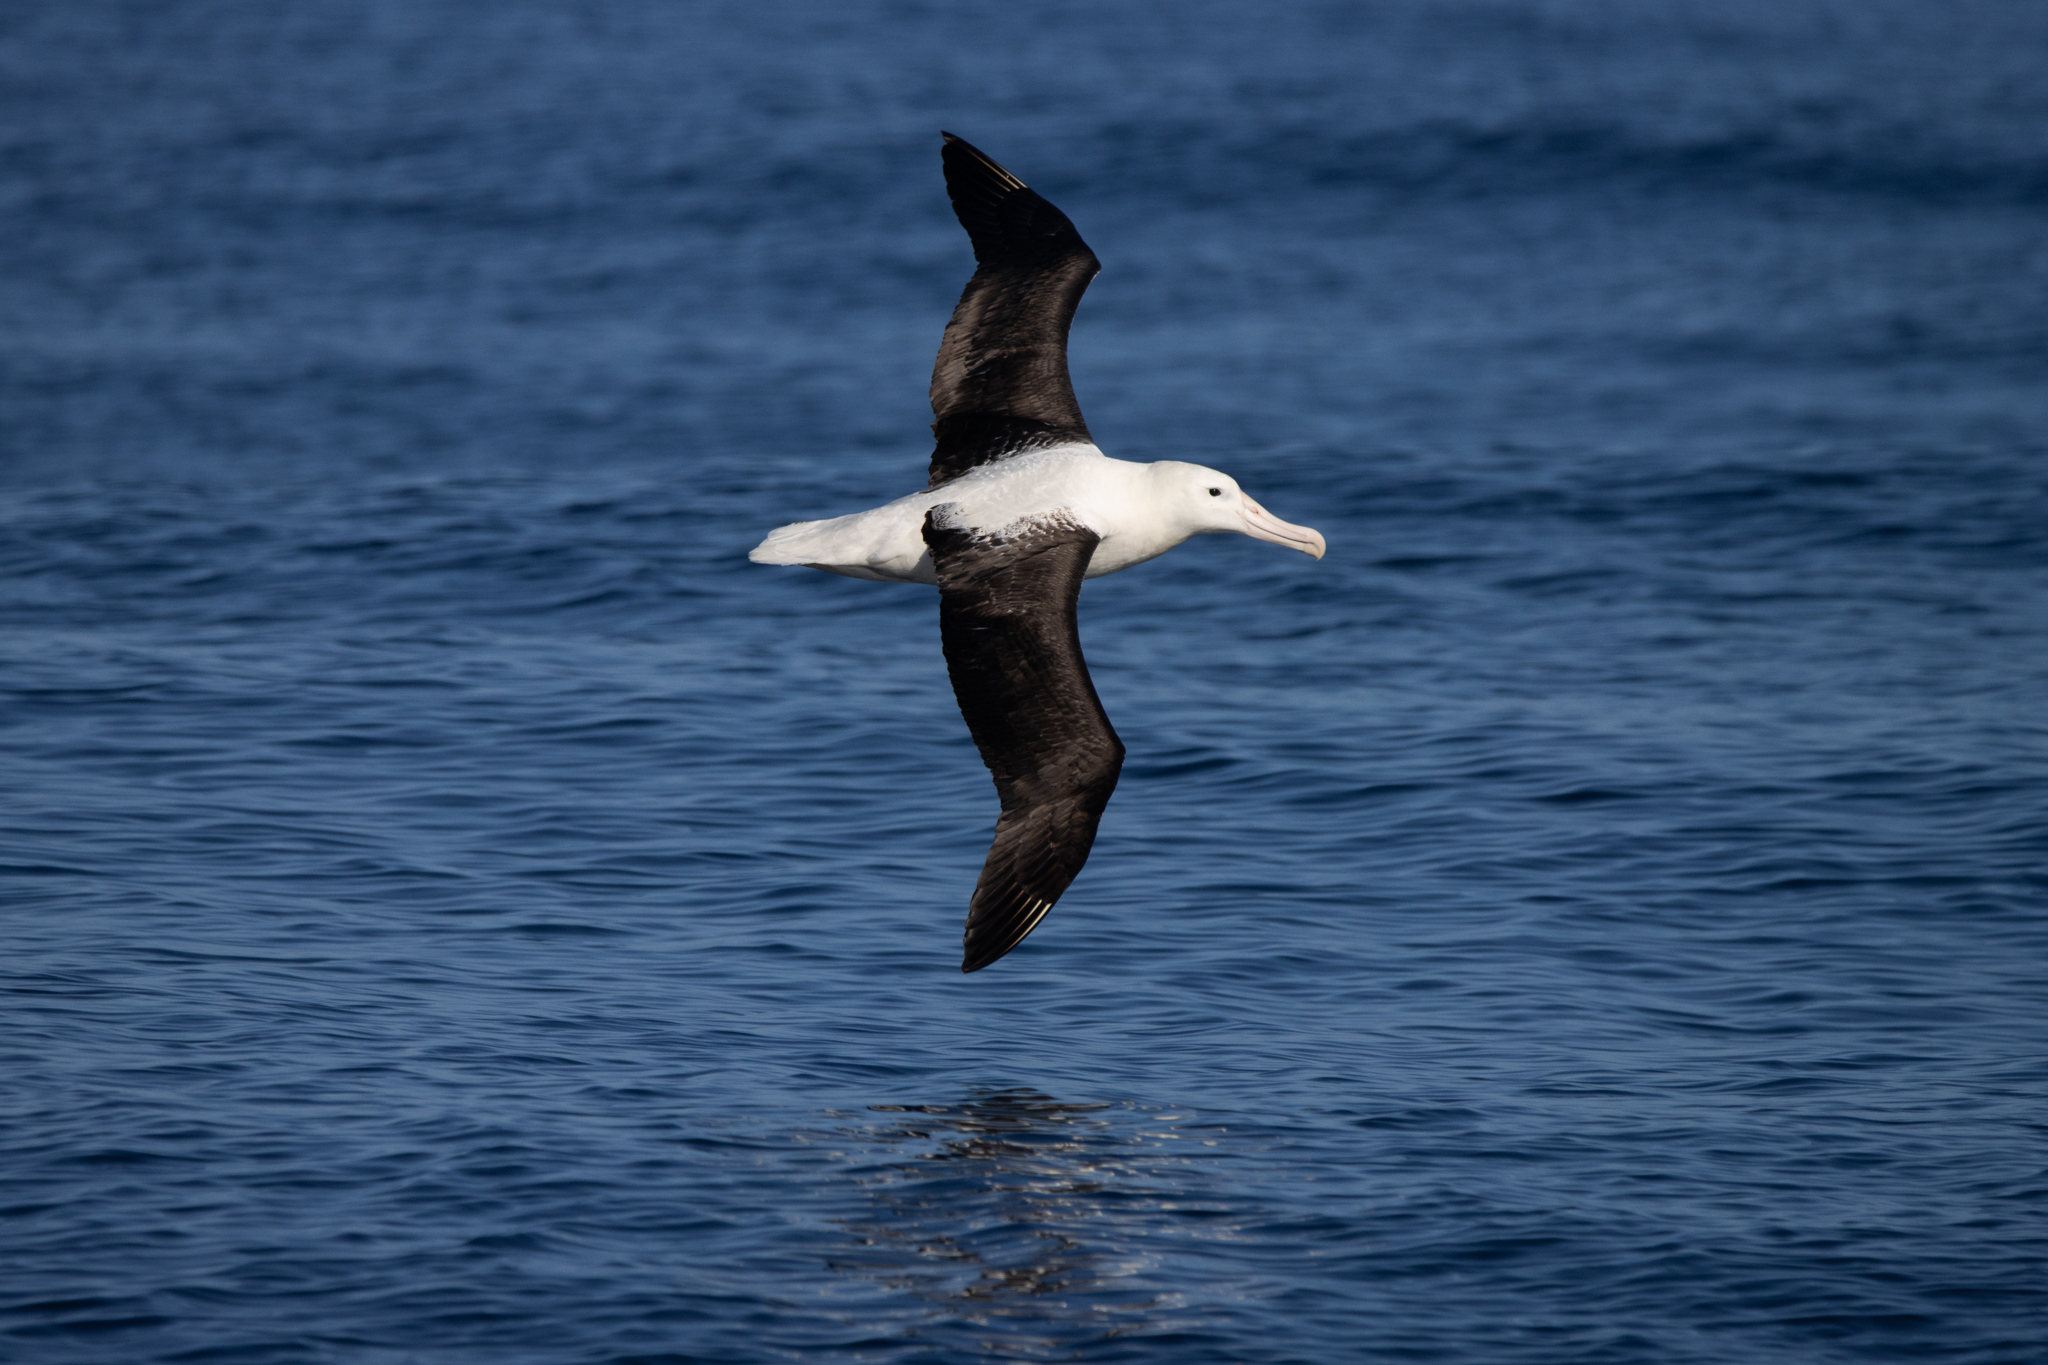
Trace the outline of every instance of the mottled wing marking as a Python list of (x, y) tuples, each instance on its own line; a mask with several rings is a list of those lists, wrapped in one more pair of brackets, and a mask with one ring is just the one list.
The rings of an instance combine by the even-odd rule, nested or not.
[(946, 133), (942, 156), (949, 198), (971, 241), (978, 267), (947, 324), (935, 365), (930, 392), (936, 441), (928, 485), (935, 488), (975, 467), (1030, 450), (1091, 440), (1068, 378), (1066, 347), (1078, 301), (1101, 266), (1064, 214), (970, 144)]
[(942, 642), (956, 698), (1000, 797), (1001, 811), (990, 849), (974, 893), (964, 935), (963, 972), (976, 971), (1008, 953), (1035, 927), (1084, 866), (1126, 752), (1098, 700), (1081, 651), (1077, 625), (1078, 590), (1099, 536), (1060, 512), (989, 532), (958, 525), (946, 503), (929, 511), (922, 534), (931, 549), (940, 589)]

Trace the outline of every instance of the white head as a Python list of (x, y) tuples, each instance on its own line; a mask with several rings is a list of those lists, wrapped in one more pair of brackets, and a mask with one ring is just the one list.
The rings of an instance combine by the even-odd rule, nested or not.
[(1218, 471), (1190, 463), (1167, 461), (1149, 465), (1159, 508), (1185, 536), (1233, 532), (1292, 548), (1320, 560), (1327, 550), (1323, 536), (1315, 530), (1280, 521), (1242, 491), (1233, 479)]

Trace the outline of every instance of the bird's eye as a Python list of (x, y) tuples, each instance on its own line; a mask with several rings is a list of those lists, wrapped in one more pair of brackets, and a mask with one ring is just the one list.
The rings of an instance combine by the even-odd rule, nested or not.
[(1222, 489), (1219, 487), (1212, 487), (1208, 489), (1210, 497), (1220, 497), (1222, 494)]

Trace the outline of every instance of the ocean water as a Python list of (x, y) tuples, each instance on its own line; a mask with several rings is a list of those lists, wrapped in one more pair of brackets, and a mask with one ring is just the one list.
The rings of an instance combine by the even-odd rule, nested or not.
[[(43, 1365), (1021, 1361), (1627, 1363), (2048, 1361), (2048, 9), (2021, 0), (994, 5), (335, 0), (316, 6), (80, 2), (0, 11), (0, 1171), (0, 1359)], [(930, 357), (971, 260), (938, 178), (938, 129), (971, 138), (1068, 211), (1105, 264), (1073, 337), (1077, 392), (1110, 454), (1210, 462), (1331, 544), (1326, 561), (1212, 537), (1084, 591), (1083, 642), (1131, 757), (1088, 870), (1029, 941), (989, 971), (957, 972), (959, 931), (996, 805), (947, 688), (930, 591), (747, 565), (744, 551), (776, 523), (859, 508), (922, 486)]]

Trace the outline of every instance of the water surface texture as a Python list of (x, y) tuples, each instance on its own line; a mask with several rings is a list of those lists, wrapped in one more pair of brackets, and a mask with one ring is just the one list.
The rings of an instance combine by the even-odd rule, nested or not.
[[(76, 2), (0, 15), (0, 973), (0, 1359), (43, 1365), (1078, 1361), (1695, 1365), (2048, 1358), (2048, 8), (2018, 0), (1009, 5), (332, 0), (318, 5)], [(957, 972), (959, 932), (996, 806), (947, 688), (930, 590), (748, 566), (744, 551), (775, 523), (859, 508), (922, 486), (930, 357), (971, 261), (938, 179), (941, 126), (980, 143), (1068, 211), (1106, 265), (1076, 324), (1076, 389), (1110, 454), (1215, 463), (1279, 515), (1327, 534), (1327, 561), (1220, 537), (1086, 588), (1083, 641), (1131, 757), (1089, 869), (1024, 947), (978, 976)]]

